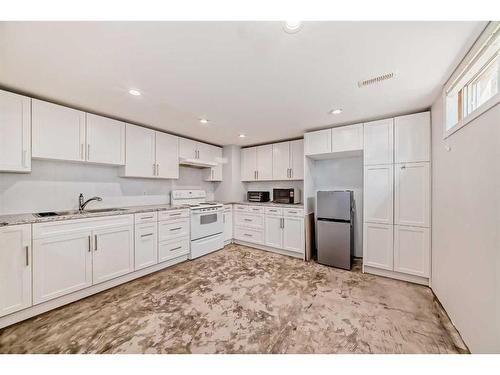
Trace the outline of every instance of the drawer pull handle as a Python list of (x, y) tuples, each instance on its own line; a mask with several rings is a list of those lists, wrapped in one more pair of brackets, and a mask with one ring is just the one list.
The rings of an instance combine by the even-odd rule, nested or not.
[(142, 237), (146, 237), (151, 236), (154, 234), (152, 233), (147, 233), (149, 234), (144, 234), (140, 236)]
[(248, 237), (253, 237), (253, 235), (247, 233), (243, 234)]
[(95, 238), (95, 245), (94, 250), (96, 253), (98, 249), (97, 242), (98, 244), (97, 239), (98, 237), (96, 233)]
[(154, 217), (152, 216), (146, 216), (148, 217), (143, 217), (139, 218), (142, 220), (145, 219), (151, 219)]
[(171, 228), (170, 231), (173, 231), (182, 229), (182, 227), (177, 227), (175, 228)]
[(169, 216), (178, 216), (182, 214), (183, 213), (172, 213), (174, 214), (169, 214)]
[(287, 211), (292, 214), (296, 214), (298, 212), (296, 211)]
[(249, 219), (245, 218), (244, 221), (251, 222), (252, 220), (253, 219)]
[(91, 252), (91, 237), (89, 234), (88, 239), (88, 252)]
[(182, 246), (178, 246), (176, 247), (171, 249), (168, 251), (173, 251), (178, 250), (182, 248)]
[(29, 266), (29, 246), (25, 246), (26, 263), (26, 266)]

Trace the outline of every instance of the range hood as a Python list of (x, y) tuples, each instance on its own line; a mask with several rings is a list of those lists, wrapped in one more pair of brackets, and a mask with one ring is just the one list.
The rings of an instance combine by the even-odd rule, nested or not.
[(217, 163), (210, 161), (192, 158), (180, 158), (179, 160), (179, 164), (182, 165), (194, 167), (199, 168), (209, 168), (216, 167)]

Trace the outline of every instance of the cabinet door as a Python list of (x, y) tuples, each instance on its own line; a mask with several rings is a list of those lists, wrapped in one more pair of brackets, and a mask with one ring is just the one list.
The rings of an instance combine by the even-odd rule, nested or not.
[(287, 180), (291, 178), (290, 165), (290, 142), (282, 142), (280, 143), (272, 144), (272, 180)]
[(338, 127), (332, 129), (332, 152), (340, 152), (357, 151), (363, 149), (363, 124), (357, 124), (353, 125)]
[(379, 165), (375, 166), (368, 166), (364, 168), (364, 221), (366, 222), (386, 224), (393, 224), (393, 165)]
[(198, 153), (198, 145), (197, 147), (198, 142), (189, 139), (183, 138), (179, 138), (179, 157), (183, 159), (197, 159)]
[(364, 124), (363, 138), (364, 144), (364, 165), (390, 164), (393, 163), (393, 119), (385, 119)]
[(304, 237), (304, 221), (303, 217), (285, 217), (283, 221), (283, 249), (296, 252), (304, 253), (304, 248), (305, 244)]
[(25, 225), (8, 226), (0, 229), (0, 316), (2, 316), (18, 311), (31, 306), (32, 294), (32, 281), (31, 272), (32, 268), (31, 243), (31, 225), (27, 224)]
[(86, 160), (90, 162), (105, 164), (120, 165), (125, 165), (125, 123), (108, 118), (87, 113), (86, 118), (87, 140), (87, 151)]
[(394, 228), (394, 271), (410, 274), (423, 277), (429, 277), (430, 273), (430, 232), (429, 228), (410, 227), (396, 225)]
[(215, 160), (215, 152), (214, 152), (216, 147), (211, 145), (200, 142), (196, 142), (196, 147), (198, 154), (197, 158), (201, 160), (206, 161), (214, 162)]
[(265, 245), (277, 248), (283, 248), (283, 217), (275, 216), (265, 216)]
[(30, 106), (31, 102), (30, 98), (0, 90), (0, 171), (23, 172), (31, 172), (31, 110)]
[(257, 146), (257, 180), (261, 181), (264, 180), (273, 180), (273, 156), (272, 145), (266, 145), (262, 146)]
[(291, 141), (290, 144), (290, 157), (291, 179), (294, 180), (304, 180), (304, 139), (299, 140)]
[(157, 226), (157, 222), (153, 222), (146, 224), (137, 224), (135, 227), (135, 234), (134, 269), (137, 270), (151, 266), (158, 263), (158, 247)]
[(418, 162), (430, 162), (430, 112), (424, 112), (405, 116), (397, 117), (394, 120), (394, 145), (395, 163)]
[(133, 226), (123, 226), (116, 228), (109, 228), (94, 230), (92, 234), (93, 247), (94, 251), (93, 256), (93, 284), (97, 284), (129, 273), (134, 270), (134, 245)]
[(431, 187), (430, 180), (430, 163), (425, 162), (421, 163), (394, 164), (395, 182), (395, 209), (394, 207), (395, 216), (394, 220), (395, 224), (403, 225), (429, 227), (430, 225), (430, 191)]
[(142, 127), (129, 124), (126, 124), (126, 162), (123, 175), (133, 177), (154, 177), (155, 173), (155, 131)]
[(206, 181), (223, 181), (223, 167), (222, 158), (223, 160), (222, 153), (222, 148), (213, 146), (211, 146), (210, 157), (210, 161), (216, 162), (218, 166), (207, 169), (207, 174)]
[(32, 156), (36, 158), (53, 159), (73, 161), (85, 161), (85, 113), (81, 111), (39, 100), (32, 99)]
[(156, 132), (156, 145), (155, 150), (156, 158), (156, 177), (163, 178), (175, 179), (179, 178), (178, 137), (160, 132)]
[(82, 231), (69, 234), (51, 237), (44, 239), (37, 239), (33, 241), (33, 303), (37, 304), (83, 289), (92, 285), (92, 256), (91, 231)]
[(331, 143), (332, 137), (332, 133), (331, 129), (326, 129), (308, 133), (305, 133), (304, 138), (304, 155), (315, 155), (320, 154), (331, 153), (332, 149), (332, 145)]
[(364, 223), (363, 240), (363, 259), (364, 265), (392, 271), (393, 269), (393, 225), (388, 225), (369, 223)]
[(228, 241), (232, 240), (233, 236), (233, 227), (232, 212), (230, 209), (229, 211), (225, 211), (223, 215), (224, 227), (224, 241)]
[(255, 146), (250, 148), (245, 148), (241, 149), (241, 181), (256, 181), (257, 161), (257, 149)]

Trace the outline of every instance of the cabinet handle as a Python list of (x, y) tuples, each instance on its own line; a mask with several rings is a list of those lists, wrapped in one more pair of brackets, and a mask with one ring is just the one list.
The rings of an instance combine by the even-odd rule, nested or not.
[(26, 266), (29, 266), (29, 246), (25, 246), (25, 250), (26, 262)]
[(226, 215), (223, 215), (223, 222), (225, 225), (226, 219)]
[(87, 160), (90, 160), (90, 144), (88, 144), (87, 147)]
[(142, 237), (146, 237), (151, 236), (154, 234), (152, 233), (147, 233), (149, 234), (144, 234), (140, 236)]
[(294, 169), (290, 168), (290, 178), (293, 178), (293, 170)]
[(170, 231), (173, 231), (182, 229), (182, 227), (177, 227), (175, 228), (171, 228)]
[(402, 165), (401, 168), (402, 169), (406, 169), (406, 165)]
[(249, 219), (245, 218), (244, 221), (251, 222), (252, 220), (253, 219)]
[(156, 164), (151, 165), (153, 166), (153, 176), (156, 176)]
[(91, 237), (89, 234), (88, 239), (88, 252), (91, 252)]
[(97, 238), (98, 238), (97, 234), (93, 237), (95, 237), (95, 245), (94, 250), (96, 253), (98, 249), (97, 242)]
[(178, 246), (176, 247), (169, 250), (170, 251), (174, 251), (182, 248), (182, 246)]
[(253, 235), (246, 233), (244, 233), (244, 236), (251, 237), (253, 237)]
[(81, 160), (84, 160), (84, 144), (82, 143), (80, 147)]
[(182, 214), (183, 213), (174, 213), (172, 214), (168, 215), (170, 216), (178, 216)]
[(151, 219), (154, 217), (152, 216), (148, 216), (146, 217), (139, 218), (142, 220), (147, 219)]

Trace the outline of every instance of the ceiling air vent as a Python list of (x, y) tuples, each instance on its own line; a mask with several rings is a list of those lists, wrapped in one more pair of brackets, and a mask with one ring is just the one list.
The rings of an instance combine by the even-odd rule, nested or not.
[(375, 84), (394, 78), (397, 75), (393, 72), (389, 73), (387, 73), (376, 77), (364, 80), (362, 80), (358, 82), (358, 86), (361, 88), (367, 86), (369, 86)]

